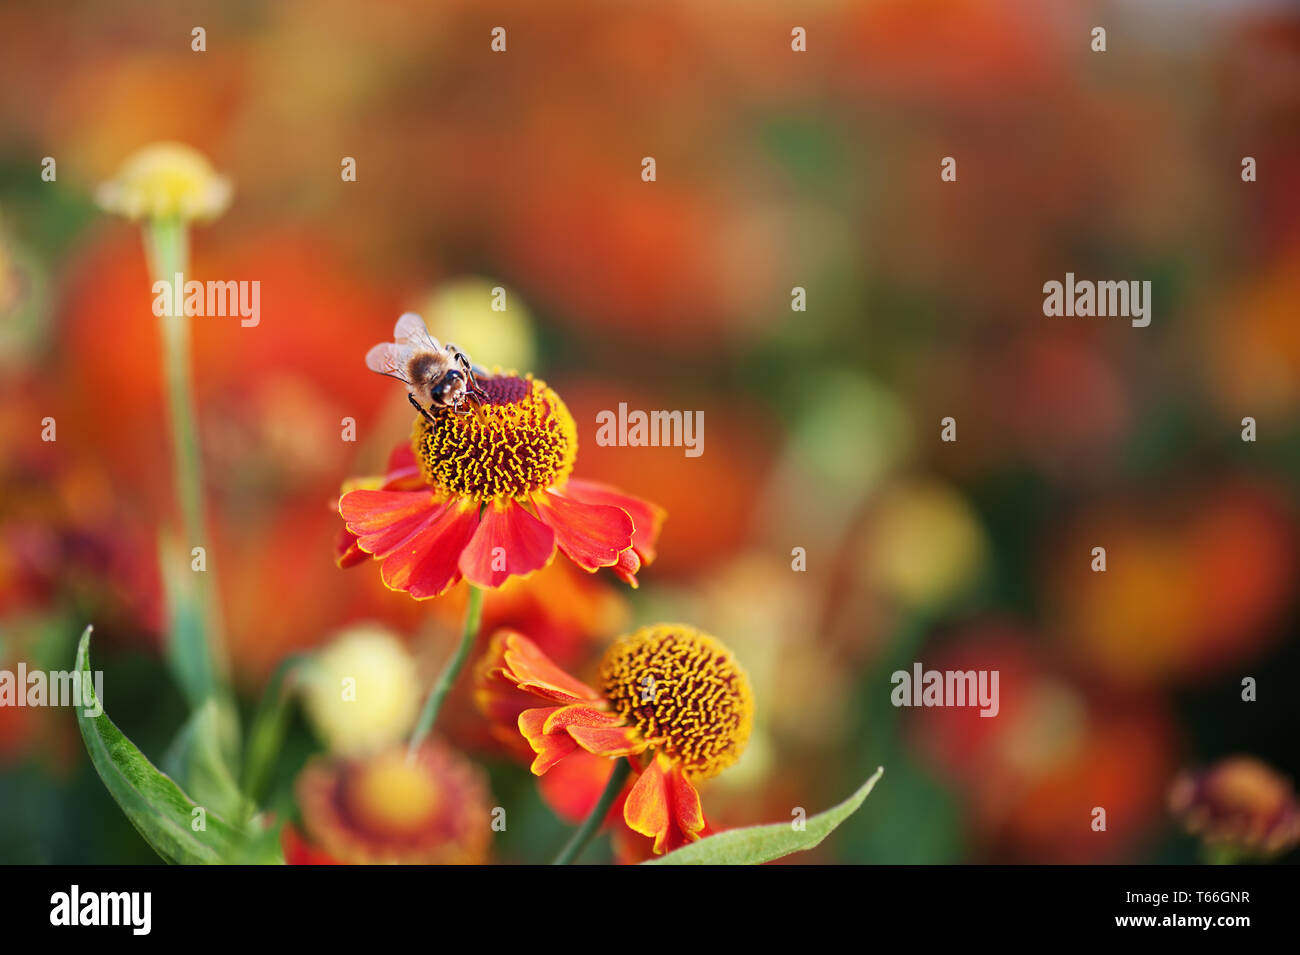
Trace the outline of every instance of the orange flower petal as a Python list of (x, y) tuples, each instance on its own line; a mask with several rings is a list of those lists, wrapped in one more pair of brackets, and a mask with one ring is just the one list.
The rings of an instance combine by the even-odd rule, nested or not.
[(596, 755), (608, 757), (619, 757), (633, 755), (644, 751), (648, 744), (634, 727), (626, 726), (594, 726), (582, 723), (576, 723), (567, 727), (569, 734), (577, 744), (587, 751)]
[(460, 555), (459, 568), (464, 577), (479, 586), (496, 588), (511, 576), (524, 576), (547, 565), (555, 551), (555, 535), (551, 528), (535, 517), (516, 501), (494, 502), (484, 510), (477, 530), (469, 544)]
[(582, 568), (593, 572), (599, 568), (613, 566), (618, 562), (620, 554), (632, 547), (633, 519), (621, 508), (598, 504), (590, 504), (553, 492), (543, 492), (534, 499), (539, 516), (554, 529), (557, 542), (566, 555)]
[(521, 689), (560, 703), (598, 702), (603, 699), (598, 693), (557, 666), (531, 640), (518, 634), (510, 633), (505, 636), (502, 658), (504, 675), (515, 683)]
[(653, 850), (657, 855), (698, 839), (704, 824), (698, 793), (677, 767), (660, 752), (643, 771), (629, 794), (624, 807), (624, 820), (631, 829), (654, 839)]
[(383, 561), (381, 575), (384, 582), (391, 589), (409, 592), (415, 599), (425, 599), (443, 594), (460, 579), (458, 558), (473, 536), (478, 523), (477, 504), (465, 499), (457, 499), (440, 506), (434, 518)]
[(670, 815), (665, 772), (657, 756), (642, 772), (628, 795), (624, 808), (624, 821), (632, 830), (654, 839), (654, 850), (656, 854), (662, 853), (667, 837)]
[(521, 713), (518, 719), (519, 730), (537, 755), (530, 768), (535, 775), (543, 775), (560, 760), (577, 751), (577, 745), (567, 733), (546, 734), (544, 727), (547, 720), (559, 707), (541, 707), (527, 710)]
[(670, 833), (668, 852), (699, 838), (705, 823), (698, 791), (679, 768), (674, 767), (668, 774), (669, 791), (674, 814), (674, 832)]
[(570, 478), (564, 489), (567, 496), (586, 503), (615, 506), (627, 512), (634, 524), (634, 534), (632, 543), (644, 564), (649, 565), (654, 559), (656, 554), (655, 545), (666, 516), (664, 509), (650, 502), (623, 493), (615, 488), (598, 482)]
[(429, 491), (354, 490), (343, 495), (339, 502), (339, 510), (348, 531), (356, 535), (358, 548), (379, 558), (386, 557), (421, 530), (437, 516), (441, 507)]
[(371, 555), (362, 550), (358, 544), (357, 536), (345, 528), (341, 530), (336, 545), (336, 564), (341, 568), (351, 567), (370, 559)]
[(641, 562), (635, 550), (629, 549), (620, 555), (619, 563), (614, 568), (615, 574), (635, 589), (640, 585), (635, 575), (640, 568)]
[(575, 725), (602, 728), (616, 727), (624, 725), (620, 717), (603, 709), (590, 705), (579, 703), (556, 708), (554, 713), (549, 716), (543, 728), (546, 733), (557, 733)]

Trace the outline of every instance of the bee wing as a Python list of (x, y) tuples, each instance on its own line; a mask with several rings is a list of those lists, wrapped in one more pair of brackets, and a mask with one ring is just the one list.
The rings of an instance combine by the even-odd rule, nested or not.
[(395, 342), (400, 345), (409, 345), (427, 347), (435, 351), (441, 351), (442, 347), (438, 340), (430, 335), (423, 319), (417, 314), (413, 312), (407, 312), (400, 316), (396, 323), (393, 334)]
[(366, 364), (369, 369), (377, 373), (397, 378), (410, 384), (405, 369), (414, 351), (414, 346), (408, 344), (382, 343), (371, 347), (366, 356)]

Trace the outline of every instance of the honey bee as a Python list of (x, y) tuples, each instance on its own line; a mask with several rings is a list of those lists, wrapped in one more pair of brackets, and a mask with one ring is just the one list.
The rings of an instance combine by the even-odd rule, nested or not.
[(377, 344), (367, 352), (366, 365), (373, 371), (405, 382), (408, 387), (408, 401), (431, 423), (435, 423), (430, 411), (439, 408), (449, 409), (454, 413), (469, 413), (472, 409), (469, 403), (483, 404), (489, 397), (478, 385), (475, 375), (476, 369), (467, 356), (452, 344), (443, 345), (430, 335), (422, 318), (414, 313), (408, 312), (399, 317), (394, 328), (394, 342)]

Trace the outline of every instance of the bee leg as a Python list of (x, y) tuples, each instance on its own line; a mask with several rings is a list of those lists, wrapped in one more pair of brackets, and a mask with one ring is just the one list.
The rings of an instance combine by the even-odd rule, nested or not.
[(449, 343), (447, 347), (453, 354), (454, 360), (456, 360), (463, 370), (472, 391), (477, 391), (481, 394), (482, 393), (477, 384), (474, 367), (467, 356), (455, 346)]
[(412, 406), (431, 424), (436, 424), (436, 422), (427, 409), (426, 409), (417, 402), (414, 396), (408, 392), (408, 399)]
[(453, 358), (468, 375), (472, 375), (472, 370), (468, 358), (458, 347), (451, 343), (446, 344), (446, 350), (451, 353)]

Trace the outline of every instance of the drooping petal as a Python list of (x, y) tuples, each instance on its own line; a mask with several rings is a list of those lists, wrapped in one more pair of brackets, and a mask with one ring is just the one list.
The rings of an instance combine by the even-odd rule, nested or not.
[(348, 531), (356, 535), (358, 548), (379, 558), (386, 557), (434, 519), (441, 507), (430, 491), (355, 490), (343, 495), (339, 502), (339, 510)]
[(553, 528), (557, 542), (566, 555), (582, 568), (593, 572), (602, 567), (615, 566), (621, 553), (632, 547), (633, 520), (623, 509), (601, 504), (590, 504), (553, 492), (545, 492), (534, 497), (540, 518)]
[(474, 535), (478, 522), (478, 507), (475, 502), (461, 498), (440, 505), (434, 517), (421, 529), (388, 556), (382, 564), (381, 577), (389, 588), (408, 592), (417, 599), (425, 599), (442, 595), (461, 578), (458, 563), (459, 557)]
[(479, 712), (486, 718), (490, 735), (519, 758), (532, 759), (532, 750), (520, 734), (517, 724), (519, 713), (538, 705), (538, 697), (517, 687), (513, 679), (506, 675), (504, 657), (507, 632), (499, 631), (494, 634), (474, 667), (473, 676), (474, 699)]
[(536, 754), (530, 768), (534, 775), (543, 775), (554, 765), (577, 750), (577, 745), (567, 733), (563, 732), (548, 734), (544, 728), (546, 721), (559, 707), (540, 707), (527, 710), (520, 714), (518, 721), (519, 730)]
[(670, 809), (664, 769), (657, 756), (641, 773), (628, 795), (624, 808), (624, 821), (632, 830), (654, 839), (654, 850), (656, 854), (662, 853), (669, 827)]
[(653, 852), (661, 854), (699, 838), (704, 822), (698, 794), (684, 774), (663, 753), (659, 753), (643, 771), (628, 796), (624, 809), (624, 818), (629, 828), (654, 839)]
[(336, 543), (336, 564), (341, 568), (351, 567), (370, 559), (371, 555), (359, 548), (357, 536), (344, 527), (339, 533)]
[(679, 767), (674, 767), (668, 774), (667, 778), (670, 797), (674, 815), (674, 828), (670, 835), (666, 851), (671, 851), (699, 838), (705, 826), (705, 821), (698, 792)]
[[(647, 839), (627, 826), (623, 821), (622, 808), (621, 803), (619, 809), (618, 824), (611, 829), (611, 845), (616, 863), (622, 865), (638, 864), (654, 858), (653, 841)], [(677, 840), (669, 839), (665, 844), (665, 851), (671, 851), (689, 843), (678, 834)], [(706, 819), (698, 834), (700, 839), (719, 831)], [(561, 765), (566, 767), (578, 759), (576, 755), (567, 760)], [(557, 772), (553, 772), (542, 780), (543, 783), (555, 776)], [(583, 753), (587, 758), (595, 758)]]
[(503, 503), (495, 501), (483, 510), (478, 528), (473, 538), (460, 556), (460, 572), (468, 581), (483, 587), (497, 588), (511, 576), (524, 576), (543, 567), (550, 561), (555, 549), (555, 535), (551, 528), (535, 517), (517, 502), (511, 500)]
[(641, 566), (641, 562), (635, 550), (629, 549), (621, 554), (618, 564), (614, 568), (615, 574), (635, 589), (639, 587), (639, 583), (635, 575)]
[(515, 633), (507, 633), (501, 647), (503, 674), (519, 688), (549, 700), (562, 703), (598, 702), (603, 699), (596, 691), (570, 675), (556, 664), (529, 639)]
[(664, 509), (650, 502), (626, 494), (610, 486), (597, 482), (570, 478), (563, 491), (567, 496), (586, 503), (615, 506), (627, 512), (634, 524), (633, 546), (641, 557), (642, 563), (649, 565), (656, 556), (656, 543), (666, 516)]

